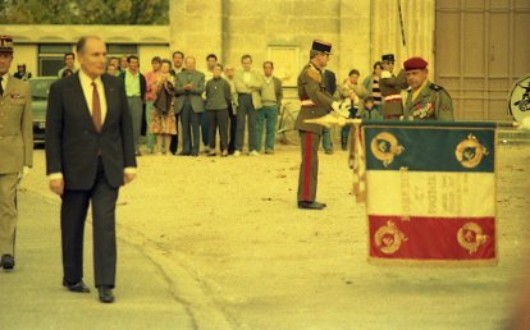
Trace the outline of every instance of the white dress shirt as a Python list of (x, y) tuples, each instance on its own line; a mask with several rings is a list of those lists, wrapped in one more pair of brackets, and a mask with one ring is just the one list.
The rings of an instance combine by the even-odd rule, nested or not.
[(107, 104), (105, 92), (103, 84), (101, 77), (98, 77), (94, 80), (93, 80), (81, 70), (79, 70), (79, 78), (85, 99), (89, 110), (92, 116), (93, 110), (92, 97), (93, 93), (93, 89), (92, 82), (95, 82), (96, 86), (98, 92), (100, 103), (102, 126), (104, 122), (107, 114), (108, 109), (107, 108)]
[[(91, 116), (93, 111), (92, 97), (93, 93), (93, 89), (92, 82), (96, 83), (96, 86), (99, 96), (101, 114), (102, 126), (104, 122), (108, 111), (105, 91), (101, 77), (98, 77), (94, 80), (93, 80), (81, 70), (79, 70), (79, 78), (84, 96)], [(63, 174), (61, 173), (52, 173), (48, 175), (48, 179), (50, 180), (63, 179)], [(124, 173), (136, 174), (137, 170), (135, 167), (128, 167), (124, 169)]]

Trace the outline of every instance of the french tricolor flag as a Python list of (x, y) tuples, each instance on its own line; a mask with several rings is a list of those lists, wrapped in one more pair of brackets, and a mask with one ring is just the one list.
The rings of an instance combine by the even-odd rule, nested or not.
[(495, 159), (496, 127), (494, 123), (478, 123), (426, 121), (418, 122), (390, 121), (362, 122), (362, 133), (356, 135), (358, 145), (362, 146), (363, 166), (361, 177), (364, 181), (369, 233), (369, 258), (373, 260), (392, 260), (411, 261), (496, 263), (496, 163)]

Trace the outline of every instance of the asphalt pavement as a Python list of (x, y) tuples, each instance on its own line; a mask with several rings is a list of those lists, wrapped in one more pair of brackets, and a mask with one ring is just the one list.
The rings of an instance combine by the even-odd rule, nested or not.
[(18, 198), (20, 212), (17, 233), (15, 270), (8, 272), (0, 269), (0, 329), (6, 330), (17, 329), (196, 329), (197, 324), (188, 308), (173, 294), (163, 270), (138, 247), (122, 240), (118, 240), (118, 264), (116, 288), (114, 292), (117, 300), (112, 304), (104, 304), (99, 302), (93, 279), (91, 225), (87, 223), (85, 232), (84, 279), (93, 291), (88, 294), (71, 293), (61, 286), (62, 270), (60, 240), (59, 213), (59, 203), (44, 198), (30, 191), (20, 191)]

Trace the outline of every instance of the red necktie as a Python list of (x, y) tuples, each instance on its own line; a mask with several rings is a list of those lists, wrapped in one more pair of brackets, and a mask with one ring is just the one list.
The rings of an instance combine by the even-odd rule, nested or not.
[(99, 95), (98, 92), (95, 82), (92, 82), (93, 89), (92, 98), (92, 117), (97, 133), (101, 132), (102, 126), (101, 112)]

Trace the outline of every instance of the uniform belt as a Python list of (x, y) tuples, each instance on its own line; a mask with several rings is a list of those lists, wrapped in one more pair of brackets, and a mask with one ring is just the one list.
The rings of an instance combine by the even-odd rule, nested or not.
[(387, 102), (401, 102), (402, 100), (402, 96), (399, 94), (393, 94), (395, 95), (390, 95), (383, 98), (384, 101)]
[(312, 107), (312, 106), (316, 106), (316, 105), (312, 100), (308, 99), (306, 100), (301, 100), (300, 102), (301, 106)]

